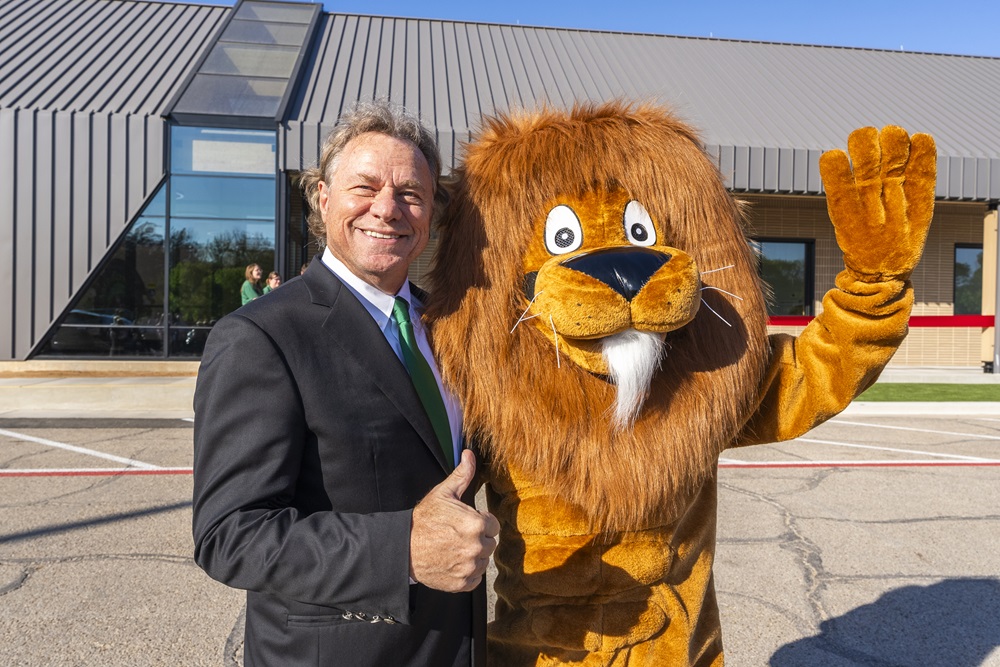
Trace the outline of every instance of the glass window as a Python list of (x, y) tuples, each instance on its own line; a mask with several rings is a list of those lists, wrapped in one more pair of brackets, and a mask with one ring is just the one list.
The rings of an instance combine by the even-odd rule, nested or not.
[[(100, 269), (87, 288), (66, 313), (52, 336), (38, 352), (42, 355), (119, 356), (144, 356), (161, 354), (164, 305), (164, 261), (163, 247), (165, 218), (156, 216), (142, 216), (134, 223), (110, 258)], [(146, 209), (155, 211), (162, 209), (162, 196), (158, 195)]]
[(315, 10), (313, 5), (298, 5), (283, 3), (271, 3), (252, 1), (241, 3), (235, 18), (253, 20), (297, 23), (308, 23), (311, 19)]
[(284, 79), (241, 77), (199, 73), (195, 75), (175, 109), (174, 113), (207, 114), (273, 118), (277, 112), (288, 82)]
[(244, 178), (201, 176), (173, 176), (171, 183), (171, 218), (253, 219), (271, 222), (272, 229), (276, 206), (275, 179)]
[(805, 241), (760, 239), (752, 242), (758, 256), (760, 273), (771, 292), (768, 302), (769, 315), (786, 316), (813, 316), (813, 241)]
[(170, 297), (169, 306), (172, 324), (183, 325), (211, 326), (221, 317), (241, 306), (240, 291), (244, 281), (246, 266), (252, 263), (259, 263), (265, 276), (275, 267), (274, 224), (233, 220), (229, 221), (209, 220), (174, 220), (171, 228), (170, 249)]
[(299, 51), (298, 47), (289, 47), (253, 44), (227, 43), (218, 43), (211, 51), (200, 71), (206, 73), (267, 77), (286, 78), (291, 76)]
[(171, 133), (171, 173), (176, 174), (200, 174), (259, 175), (274, 178), (276, 171), (276, 133), (269, 131), (240, 130), (186, 127), (173, 127)]
[(275, 132), (176, 127), (171, 128), (171, 175), (168, 182), (152, 199), (118, 242), (117, 246), (67, 311), (38, 354), (93, 356), (200, 356), (210, 328), (219, 318), (241, 306), (240, 292), (247, 264), (259, 263), (266, 274), (275, 268), (276, 185)]
[(220, 41), (226, 42), (249, 43), (271, 45), (282, 45), (300, 47), (305, 39), (308, 26), (303, 24), (298, 25), (275, 23), (263, 23), (258, 21), (242, 20), (237, 19), (231, 21)]
[(955, 245), (954, 274), (954, 314), (958, 315), (973, 314), (982, 314), (983, 251), (983, 245)]

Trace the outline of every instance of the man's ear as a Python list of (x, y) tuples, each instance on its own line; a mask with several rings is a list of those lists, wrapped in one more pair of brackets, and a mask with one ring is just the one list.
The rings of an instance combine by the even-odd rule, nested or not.
[(317, 183), (318, 199), (318, 206), (321, 217), (325, 220), (329, 199), (329, 188), (322, 179)]

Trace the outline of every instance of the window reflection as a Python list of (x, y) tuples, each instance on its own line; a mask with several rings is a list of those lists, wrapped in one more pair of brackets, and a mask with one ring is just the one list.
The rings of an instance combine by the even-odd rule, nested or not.
[[(161, 352), (164, 287), (164, 266), (163, 243), (165, 218), (144, 216), (138, 219), (126, 235), (121, 244), (87, 289), (64, 317), (59, 327), (42, 349), (40, 354), (109, 355), (147, 356)], [(148, 208), (157, 210), (155, 202)]]
[(757, 240), (752, 243), (758, 255), (760, 275), (770, 288), (772, 297), (768, 300), (768, 315), (787, 316), (813, 315), (812, 288), (812, 242), (802, 241)]
[[(211, 327), (219, 318), (241, 306), (240, 289), (244, 280), (245, 267), (251, 263), (259, 263), (266, 273), (274, 266), (274, 224), (232, 220), (191, 220), (179, 221), (175, 219), (171, 229), (170, 251), (170, 308), (172, 325), (184, 327)], [(171, 336), (171, 343), (178, 342), (178, 348), (171, 347), (172, 353), (200, 353), (206, 333), (189, 335), (186, 329), (181, 337)]]
[(62, 316), (56, 328), (36, 355), (113, 356), (201, 356), (207, 334), (218, 319), (241, 306), (240, 292), (247, 263), (259, 263), (266, 274), (275, 268), (276, 173), (275, 132), (183, 127), (173, 127), (171, 137), (171, 169), (173, 174), (127, 231), (108, 261), (98, 270), (86, 288)]

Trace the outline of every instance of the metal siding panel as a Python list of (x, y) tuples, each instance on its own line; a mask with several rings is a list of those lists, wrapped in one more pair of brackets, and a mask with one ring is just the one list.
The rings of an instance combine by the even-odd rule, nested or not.
[(90, 273), (91, 263), (92, 211), (91, 207), (92, 177), (91, 169), (92, 145), (91, 115), (83, 113), (74, 113), (72, 120), (74, 128), (73, 135), (73, 155), (72, 172), (73, 190), (72, 205), (73, 233), (72, 242), (73, 254), (71, 263), (72, 269), (71, 279), (74, 293)]
[(937, 163), (936, 196), (942, 198), (949, 198), (949, 187), (951, 162), (949, 158), (942, 158), (939, 156)]
[(949, 167), (949, 176), (947, 186), (948, 197), (957, 199), (962, 197), (962, 187), (964, 179), (963, 172), (964, 165), (962, 158), (948, 157)]
[(144, 190), (147, 194), (157, 187), (166, 174), (166, 154), (164, 149), (167, 136), (167, 126), (165, 121), (157, 116), (146, 116), (146, 139), (145, 170), (146, 178)]
[(792, 149), (786, 148), (778, 149), (777, 180), (777, 191), (784, 193), (788, 193), (793, 192), (793, 185), (794, 163), (795, 153)]
[(722, 175), (725, 186), (730, 189), (735, 189), (735, 146), (720, 146), (719, 157), (719, 168)]
[(129, 211), (127, 203), (127, 195), (131, 178), (128, 148), (129, 140), (127, 119), (119, 114), (110, 115), (111, 126), (110, 145), (111, 152), (110, 159), (108, 247), (114, 243), (128, 223)]
[(809, 150), (807, 154), (807, 182), (805, 192), (810, 194), (817, 193), (823, 193), (824, 191), (821, 175), (819, 171), (819, 158), (822, 153), (820, 150)]
[(750, 147), (749, 180), (749, 189), (757, 191), (762, 190), (764, 186), (765, 154), (765, 150), (759, 147)]
[(129, 219), (136, 213), (138, 208), (142, 203), (147, 193), (147, 178), (145, 173), (147, 144), (146, 116), (126, 115), (125, 120), (127, 127), (127, 154), (126, 169), (128, 176), (126, 195), (126, 208)]
[(963, 165), (962, 198), (972, 199), (976, 197), (977, 168), (978, 164), (975, 158), (963, 158)]
[(27, 357), (33, 337), (35, 286), (33, 281), (34, 273), (31, 264), (34, 254), (35, 219), (34, 214), (34, 195), (36, 163), (35, 138), (36, 124), (34, 111), (27, 111), (20, 114), (17, 122), (16, 157), (16, 171), (22, 177), (17, 179), (15, 195), (15, 215), (14, 272), (9, 287), (14, 296), (13, 321), (14, 326), (13, 347), (14, 358), (23, 359)]
[(765, 148), (764, 151), (762, 168), (763, 182), (763, 189), (772, 192), (778, 190), (779, 172), (779, 159), (778, 150), (774, 148)]
[(419, 22), (415, 20), (406, 20), (406, 52), (405, 61), (407, 73), (405, 79), (406, 84), (403, 102), (404, 107), (415, 113), (419, 110), (420, 102), (422, 74), (420, 60), (420, 29)]
[(109, 243), (109, 211), (110, 203), (109, 198), (111, 157), (108, 121), (107, 114), (90, 114), (92, 141), (91, 145), (92, 155), (90, 177), (90, 254), (87, 265), (92, 268), (102, 260)]
[(31, 348), (47, 330), (52, 318), (52, 294), (53, 248), (53, 224), (54, 220), (52, 194), (57, 183), (54, 173), (55, 162), (54, 149), (54, 126), (52, 111), (39, 111), (36, 116), (35, 136), (34, 207), (34, 217), (35, 239), (31, 270), (34, 284), (33, 335), (29, 343)]
[(734, 152), (733, 183), (733, 189), (744, 190), (749, 189), (750, 179), (750, 149), (745, 146), (736, 146)]
[(15, 256), (16, 188), (18, 165), (16, 158), (17, 128), (19, 111), (0, 108), (0, 284), (6, 285), (6, 289), (0, 290), (0, 360), (14, 359), (14, 294), (16, 283), (14, 278)]
[(310, 123), (301, 127), (301, 169), (319, 165), (322, 144), (326, 136), (318, 123)]
[(792, 185), (791, 190), (794, 192), (804, 192), (808, 190), (809, 156), (809, 151), (805, 149), (794, 149)]
[(73, 196), (76, 185), (73, 181), (74, 146), (73, 141), (73, 115), (70, 111), (55, 114), (55, 132), (54, 143), (56, 150), (54, 169), (53, 190), (58, 192), (53, 201), (52, 278), (52, 305), (51, 318), (58, 316), (65, 307), (73, 291), (71, 281), (73, 254)]
[(986, 158), (977, 158), (977, 174), (976, 187), (974, 196), (976, 199), (985, 200), (989, 199), (990, 160)]
[(990, 160), (990, 176), (989, 193), (988, 198), (995, 201), (1000, 199), (1000, 158)]

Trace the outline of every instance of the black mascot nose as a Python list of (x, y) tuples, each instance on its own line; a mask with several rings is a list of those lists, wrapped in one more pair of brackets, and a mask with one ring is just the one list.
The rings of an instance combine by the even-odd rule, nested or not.
[(601, 249), (574, 256), (560, 263), (570, 269), (581, 272), (606, 284), (629, 301), (642, 289), (656, 271), (671, 259), (670, 254), (642, 247), (626, 247)]

